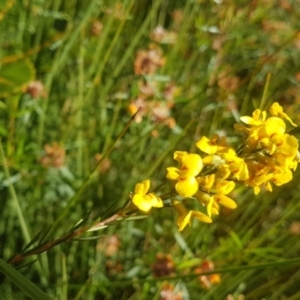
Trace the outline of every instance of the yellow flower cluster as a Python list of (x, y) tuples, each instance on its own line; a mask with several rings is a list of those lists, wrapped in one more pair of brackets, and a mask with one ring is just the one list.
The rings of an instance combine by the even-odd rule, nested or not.
[[(253, 112), (252, 117), (244, 116), (239, 119), (248, 126), (235, 124), (236, 129), (245, 133), (246, 137), (244, 145), (237, 151), (227, 145), (225, 138), (215, 135), (210, 139), (204, 136), (196, 143), (196, 147), (204, 153), (203, 158), (199, 154), (182, 151), (176, 151), (173, 157), (178, 163), (178, 167), (168, 167), (166, 177), (175, 182), (174, 188), (179, 198), (171, 199), (171, 203), (178, 215), (177, 222), (180, 231), (190, 224), (192, 216), (205, 223), (212, 222), (211, 216), (219, 214), (220, 205), (233, 210), (238, 206), (228, 195), (232, 192), (237, 183), (254, 188), (254, 193), (258, 194), (263, 186), (268, 191), (272, 191), (271, 182), (278, 186), (286, 183), (292, 179), (292, 170), (295, 170), (299, 161), (298, 154), (298, 142), (296, 138), (286, 132), (286, 120), (293, 126), (297, 126), (292, 121), (283, 111), (282, 107), (277, 103), (273, 103), (269, 110), (271, 116), (267, 119), (267, 112), (257, 109)], [(136, 185), (135, 192), (131, 202), (141, 210), (147, 212), (153, 207), (163, 207), (163, 200), (153, 193), (147, 194), (151, 182), (147, 180)], [(189, 210), (182, 204), (186, 198), (197, 199), (201, 205), (206, 207), (207, 215), (199, 211)]]

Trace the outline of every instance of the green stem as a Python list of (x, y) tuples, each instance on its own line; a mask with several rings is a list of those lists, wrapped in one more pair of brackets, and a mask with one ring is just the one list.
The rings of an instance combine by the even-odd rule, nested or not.
[[(10, 183), (8, 187), (13, 203), (14, 206), (17, 213), (24, 239), (27, 244), (31, 241), (31, 237), (29, 231), (29, 229), (27, 225), (21, 208), (20, 203), (15, 190), (12, 184)], [(2, 142), (0, 138), (0, 154), (5, 174), (7, 180), (9, 180), (10, 176), (9, 170), (7, 166), (7, 163), (3, 148)]]
[[(30, 243), (31, 239), (30, 231), (26, 222), (20, 203), (13, 185), (10, 183), (8, 187), (12, 199), (13, 205), (17, 213), (17, 215), (20, 225), (23, 236), (26, 244)], [(2, 161), (5, 174), (7, 181), (10, 177), (10, 173), (8, 168), (6, 159), (3, 148), (1, 138), (0, 140), (0, 156)], [(41, 276), (42, 282), (46, 284), (46, 279), (40, 262), (38, 261), (35, 265), (36, 269)]]

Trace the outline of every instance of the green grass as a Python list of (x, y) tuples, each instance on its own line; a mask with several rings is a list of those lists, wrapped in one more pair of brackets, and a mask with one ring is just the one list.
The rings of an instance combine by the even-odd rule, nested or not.
[[(66, 233), (92, 210), (103, 216), (111, 209), (124, 204), (137, 182), (150, 178), (156, 187), (165, 182), (166, 167), (174, 165), (172, 156), (175, 150), (196, 151), (195, 142), (203, 135), (211, 136), (214, 132), (223, 131), (232, 145), (241, 144), (241, 136), (232, 128), (241, 115), (250, 115), (255, 108), (267, 109), (273, 102), (279, 102), (294, 121), (299, 124), (299, 74), (300, 66), (299, 5), (295, 1), (287, 0), (275, 5), (270, 1), (203, 1), (125, 0), (121, 1), (1, 0), (0, 5), (0, 115), (1, 157), (0, 184), (1, 190), (0, 213), (0, 257), (4, 260), (21, 251), (40, 230), (45, 234), (51, 224), (45, 240), (56, 239)], [(233, 194), (239, 208), (231, 212), (225, 211), (210, 224), (195, 222), (182, 232), (178, 232), (174, 213), (171, 208), (153, 210), (148, 218), (114, 224), (99, 232), (84, 235), (106, 235), (98, 240), (66, 242), (38, 256), (38, 261), (19, 270), (29, 280), (54, 299), (161, 299), (161, 291), (166, 281), (172, 283), (185, 299), (225, 299), (230, 293), (236, 300), (240, 294), (247, 299), (299, 299), (299, 193), (299, 169), (292, 181), (270, 193), (263, 191), (256, 197), (250, 188), (238, 187)], [(145, 114), (141, 123), (130, 122), (129, 103), (139, 97), (139, 83), (149, 80), (156, 81), (155, 95), (147, 98), (149, 103), (168, 103), (164, 91), (171, 83), (177, 87), (174, 97), (174, 106), (168, 111), (177, 124), (171, 128), (153, 118), (153, 108)], [(134, 64), (138, 50), (148, 50), (153, 44), (161, 49), (166, 62), (151, 76), (135, 75)], [(212, 260), (222, 280), (208, 289), (203, 288), (195, 271), (206, 260)], [(152, 269), (157, 253), (172, 254), (175, 267), (172, 276), (160, 278), (154, 277)], [(26, 290), (10, 277), (3, 277), (0, 293), (0, 299), (27, 299)], [(45, 156), (45, 145), (54, 143), (65, 150), (65, 159), (59, 168), (42, 166), (41, 157)], [(165, 44), (154, 41), (150, 35), (159, 24), (177, 37), (175, 44)], [(35, 78), (44, 84), (44, 94), (36, 98), (25, 91), (26, 85)], [(100, 153), (108, 156), (110, 163), (106, 171), (97, 172), (95, 155)], [(113, 235), (118, 237), (116, 250), (110, 257), (107, 253)], [(97, 35), (91, 33), (96, 20), (104, 26)]]

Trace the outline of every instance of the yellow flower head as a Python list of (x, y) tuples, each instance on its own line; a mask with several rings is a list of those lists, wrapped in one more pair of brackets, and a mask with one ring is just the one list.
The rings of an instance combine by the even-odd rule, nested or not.
[(215, 134), (210, 140), (204, 136), (195, 145), (202, 151), (209, 155), (203, 158), (203, 163), (213, 165), (218, 168), (219, 176), (221, 173), (223, 178), (227, 178), (231, 174), (235, 176), (239, 180), (244, 180), (248, 178), (248, 173), (247, 166), (243, 159), (237, 156), (236, 152), (231, 148), (226, 146), (225, 139), (226, 138), (222, 138), (219, 142), (219, 136)]
[(247, 152), (251, 152), (257, 148), (258, 146), (264, 149), (271, 155), (278, 151), (277, 147), (281, 144), (284, 137), (286, 129), (286, 125), (283, 119), (287, 120), (294, 126), (296, 126), (288, 116), (283, 112), (283, 108), (276, 102), (271, 105), (269, 112), (272, 116), (266, 120), (266, 112), (257, 109), (253, 113), (252, 117), (246, 116), (241, 117), (240, 120), (250, 126), (250, 129), (240, 125), (235, 126), (236, 129), (247, 133), (248, 137), (244, 151)]
[(153, 193), (151, 193), (147, 194), (148, 191), (150, 187), (150, 180), (146, 180), (144, 181), (136, 184), (135, 189), (134, 196), (133, 194), (132, 200), (133, 204), (137, 206), (141, 211), (147, 212), (153, 207), (163, 207), (163, 203), (160, 197), (159, 197)]
[(187, 210), (183, 204), (180, 201), (176, 200), (172, 200), (172, 204), (174, 208), (178, 215), (177, 222), (178, 228), (179, 226), (179, 231), (182, 231), (187, 225), (191, 225), (191, 218), (194, 217), (201, 221), (206, 223), (210, 223), (212, 222), (211, 218), (210, 218), (204, 214), (198, 211), (191, 210)]
[(190, 197), (194, 195), (198, 189), (198, 185), (197, 181), (195, 177), (199, 174), (203, 167), (203, 163), (201, 157), (197, 154), (190, 154), (186, 152), (176, 151), (174, 154), (174, 159), (178, 161), (180, 165), (179, 168), (171, 167), (167, 168), (167, 173), (166, 178), (177, 181), (175, 188), (178, 194), (184, 197)]

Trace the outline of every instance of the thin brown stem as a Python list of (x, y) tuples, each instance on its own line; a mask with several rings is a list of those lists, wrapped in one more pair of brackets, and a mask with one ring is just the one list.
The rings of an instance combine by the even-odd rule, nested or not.
[(51, 241), (45, 242), (21, 254), (17, 254), (8, 261), (8, 263), (13, 264), (21, 263), (24, 259), (28, 257), (33, 255), (40, 254), (51, 249), (56, 246), (63, 243), (64, 242), (69, 241), (81, 235), (91, 228), (95, 228), (104, 226), (115, 221), (125, 215), (119, 214), (121, 213), (117, 213), (112, 216), (106, 219), (91, 226), (86, 226), (78, 230), (69, 232), (65, 234), (61, 237), (55, 240)]

